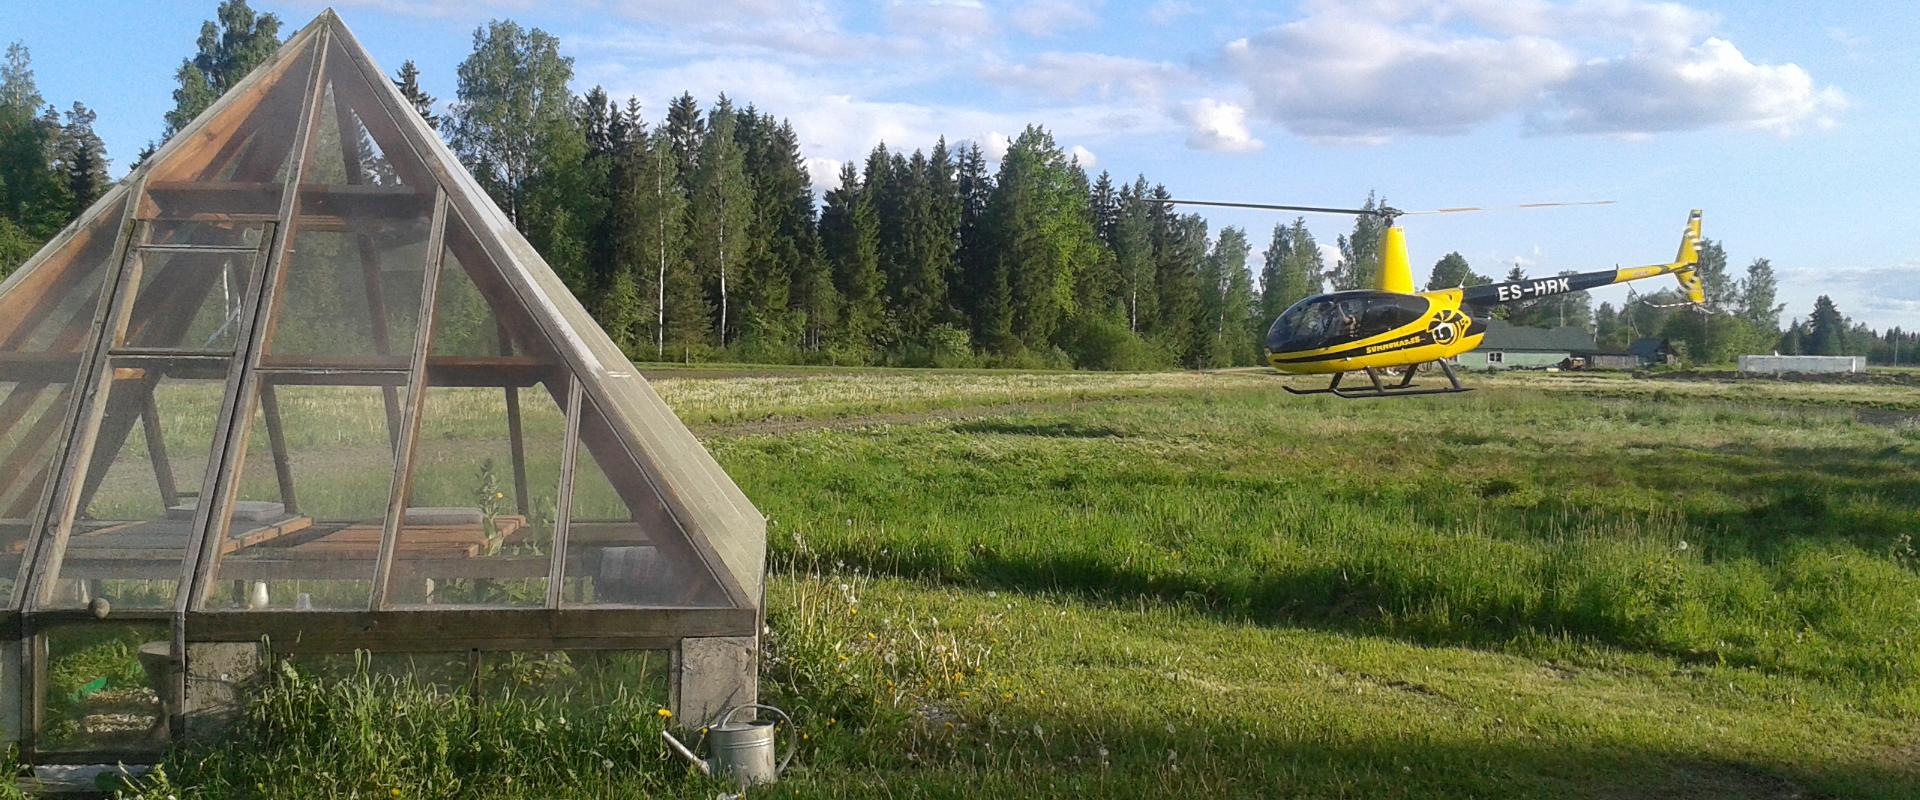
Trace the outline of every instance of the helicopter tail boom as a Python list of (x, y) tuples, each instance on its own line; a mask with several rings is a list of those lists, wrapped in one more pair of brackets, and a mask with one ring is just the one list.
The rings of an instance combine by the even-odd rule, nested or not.
[(1696, 305), (1705, 305), (1703, 287), (1696, 271), (1701, 227), (1701, 211), (1695, 209), (1691, 214), (1675, 261), (1670, 263), (1534, 278), (1459, 288), (1463, 305), (1483, 307), (1530, 300), (1552, 295), (1598, 288), (1604, 286), (1671, 274), (1677, 278), (1689, 301)]

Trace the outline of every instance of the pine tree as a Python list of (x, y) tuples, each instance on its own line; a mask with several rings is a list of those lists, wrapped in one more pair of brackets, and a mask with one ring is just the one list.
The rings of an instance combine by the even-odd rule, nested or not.
[(176, 73), (175, 108), (165, 115), (167, 126), (163, 138), (171, 138), (258, 65), (265, 62), (278, 48), (281, 22), (274, 14), (257, 14), (245, 0), (223, 0), (216, 11), (216, 20), (204, 21), (197, 43), (197, 54), (184, 60)]
[(953, 167), (944, 150), (944, 140), (932, 160), (916, 151), (908, 162), (901, 247), (901, 263), (890, 292), (903, 334), (911, 340), (920, 341), (944, 315), (948, 302), (947, 278), (958, 244), (959, 208), (953, 205)]
[(1840, 355), (1848, 352), (1848, 325), (1846, 319), (1841, 315), (1830, 296), (1822, 294), (1816, 300), (1814, 308), (1807, 322), (1803, 345), (1804, 352), (1814, 355)]
[(393, 82), (403, 97), (430, 128), (438, 130), (441, 118), (434, 112), (436, 98), (425, 92), (419, 84), (419, 71), (413, 60), (404, 61)]
[(1003, 348), (987, 343), (1003, 341), (1012, 334), (1001, 325), (1009, 318), (1005, 307), (1006, 297), (997, 272), (987, 215), (994, 185), (983, 154), (977, 144), (962, 145), (956, 157), (956, 193), (960, 207), (959, 238), (956, 257), (958, 280), (953, 283), (952, 294), (976, 345), (997, 351)]
[(722, 348), (730, 341), (738, 320), (733, 317), (733, 295), (738, 289), (736, 277), (730, 272), (739, 268), (742, 254), (753, 244), (747, 238), (752, 208), (752, 190), (747, 181), (743, 154), (735, 137), (736, 116), (730, 102), (723, 94), (707, 118), (707, 132), (698, 152), (690, 209), (690, 237), (693, 263), (706, 280), (711, 304), (717, 308), (716, 335)]
[(827, 192), (820, 222), (822, 249), (832, 272), (834, 286), (841, 299), (840, 339), (863, 354), (870, 348), (884, 321), (881, 300), (883, 278), (878, 264), (878, 231), (870, 200), (861, 187), (857, 169), (851, 164), (845, 164), (839, 173), (840, 187)]
[(1285, 267), (1293, 247), (1290, 227), (1283, 221), (1274, 224), (1268, 247), (1263, 251), (1260, 278), (1260, 291), (1259, 306), (1262, 316), (1270, 320), (1278, 317), (1289, 304), (1284, 304), (1281, 292)]
[(755, 236), (760, 242), (745, 278), (745, 325), (764, 356), (780, 353), (814, 352), (821, 348), (825, 330), (833, 326), (838, 303), (831, 279), (821, 259), (811, 181), (792, 126), (748, 109), (741, 120), (752, 119), (751, 130), (741, 136), (747, 154), (748, 171), (755, 190)]
[(104, 143), (92, 128), (98, 116), (83, 104), (76, 101), (67, 113), (56, 147), (56, 168), (60, 171), (69, 204), (66, 215), (68, 219), (76, 218), (108, 189), (110, 183), (107, 172), (109, 164)]
[(692, 93), (684, 93), (669, 104), (665, 122), (666, 136), (676, 157), (676, 171), (681, 176), (682, 192), (690, 197), (700, 149), (707, 136), (706, 119)]
[(1795, 318), (1782, 336), (1775, 348), (1777, 352), (1787, 355), (1802, 355), (1805, 351), (1805, 341), (1807, 333), (1805, 327), (1800, 320)]
[(1192, 338), (1192, 323), (1198, 302), (1197, 271), (1199, 259), (1205, 255), (1204, 222), (1199, 225), (1200, 242), (1192, 241), (1193, 225), (1175, 214), (1170, 203), (1171, 197), (1163, 185), (1155, 185), (1148, 197), (1149, 238), (1153, 252), (1155, 311), (1148, 333), (1179, 358), (1187, 359)]

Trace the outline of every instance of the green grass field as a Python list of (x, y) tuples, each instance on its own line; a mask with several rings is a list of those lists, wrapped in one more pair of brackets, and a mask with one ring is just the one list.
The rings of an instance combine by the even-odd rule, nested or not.
[[(1233, 797), (1920, 798), (1920, 392), (1910, 388), (1536, 375), (1481, 378), (1473, 395), (1371, 402), (1291, 397), (1261, 373), (1126, 375), (859, 371), (719, 376), (672, 373), (654, 381), (770, 519), (772, 558), (763, 694), (803, 721), (801, 765), (766, 796), (891, 797), (1229, 796)], [(348, 672), (344, 679), (282, 678), (252, 709), (244, 732), (261, 747), (181, 751), (143, 797), (714, 796), (718, 785), (694, 779), (659, 746), (649, 693), (568, 711), (544, 695), (478, 707), (427, 686)]]

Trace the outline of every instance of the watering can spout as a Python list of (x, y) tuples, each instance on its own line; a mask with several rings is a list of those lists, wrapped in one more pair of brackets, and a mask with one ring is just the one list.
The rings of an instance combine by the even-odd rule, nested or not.
[(730, 709), (704, 731), (711, 758), (702, 759), (669, 732), (663, 730), (662, 734), (671, 748), (682, 758), (705, 774), (730, 778), (741, 787), (774, 782), (787, 767), (795, 754), (790, 746), (785, 756), (776, 763), (776, 722), (766, 721), (735, 722), (736, 715), (743, 711), (765, 710), (777, 718), (793, 731), (791, 719), (777, 708), (761, 704), (744, 704)]
[(700, 770), (702, 774), (712, 774), (712, 768), (709, 762), (698, 757), (687, 747), (667, 731), (663, 730), (662, 734), (671, 749), (690, 764)]

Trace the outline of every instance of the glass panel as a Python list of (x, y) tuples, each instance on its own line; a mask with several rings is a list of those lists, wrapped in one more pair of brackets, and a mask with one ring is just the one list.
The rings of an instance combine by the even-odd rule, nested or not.
[(263, 385), (249, 427), (245, 457), (237, 477), (237, 500), (216, 558), (206, 608), (296, 610), (363, 609), (367, 607), (393, 469), (393, 439), (382, 386)]
[(729, 601), (712, 572), (666, 509), (641, 466), (631, 458), (591, 399), (583, 402), (566, 549), (564, 604), (682, 607), (726, 607)]
[(311, 230), (299, 232), (278, 301), (267, 364), (310, 362), (405, 369), (417, 329), (418, 306), (424, 272), (427, 217), (395, 220), (390, 227), (364, 234)]
[(0, 598), (11, 598), (33, 519), (37, 514), (53, 459), (62, 450), (74, 382), (88, 347), (99, 299), (107, 278), (123, 210), (123, 203), (106, 207), (59, 252), (13, 275), (0, 290), (0, 466), (0, 564)]
[[(237, 96), (191, 139), (182, 141), (150, 173), (149, 184), (179, 182), (210, 182), (258, 183), (282, 181), (297, 130), (314, 51), (308, 50), (273, 67), (251, 93)], [(204, 190), (217, 191), (222, 187), (204, 186)]]
[[(319, 129), (318, 148), (323, 151), (331, 146), (335, 155), (327, 160), (342, 167), (346, 183), (390, 187), (411, 183), (430, 188), (435, 182), (408, 145), (374, 89), (338, 40), (331, 40), (325, 73), (329, 101), (327, 127)], [(310, 175), (307, 182), (316, 182)]]
[(187, 542), (212, 446), (214, 424), (224, 392), (225, 360), (174, 373), (153, 359), (114, 358), (105, 409), (79, 492), (79, 510), (57, 569), (50, 608), (81, 608), (96, 598), (105, 598), (114, 608), (169, 609), (185, 567)]
[[(527, 606), (545, 605), (565, 427), (561, 398), (569, 375), (539, 334), (517, 346), (500, 332), (505, 318), (524, 318), (504, 302), (496, 314), (464, 267), (448, 253), (443, 262), (435, 312), (435, 340), (432, 346), (420, 434), (413, 458), (409, 500), (397, 544), (389, 603)], [(499, 354), (514, 349), (533, 354), (514, 357)]]
[(158, 348), (231, 354), (249, 321), (244, 318), (245, 296), (256, 271), (254, 254), (138, 251), (134, 257), (140, 265), (139, 284), (121, 345), (138, 348)]
[(385, 113), (372, 98), (374, 94), (346, 54), (335, 47), (329, 55), (319, 115), (314, 124), (314, 142), (302, 174), (299, 223), (284, 284), (277, 301), (274, 328), (268, 345), (269, 363), (318, 362), (341, 365), (404, 368), (414, 344), (435, 186), (400, 182), (387, 154), (362, 118), (377, 120)]
[(224, 223), (171, 220), (156, 220), (147, 223), (146, 244), (258, 248), (265, 234), (266, 223), (228, 222)]
[[(430, 356), (498, 356), (510, 353), (512, 349), (506, 326), (524, 330), (532, 330), (524, 313), (495, 276), (481, 274), (504, 302), (490, 304), (470, 272), (472, 268), (460, 261), (450, 247), (444, 255), (436, 296)], [(450, 220), (448, 236), (472, 241), (460, 223)]]
[(41, 748), (53, 751), (99, 751), (119, 753), (145, 753), (165, 747), (167, 728), (162, 698), (167, 696), (172, 667), (168, 629), (164, 623), (89, 623), (45, 628), (46, 678), (41, 699), (44, 712)]
[[(545, 605), (565, 425), (564, 414), (545, 385), (527, 387), (433, 386), (427, 390), (420, 437), (413, 456), (411, 492), (397, 544), (389, 603), (510, 606)], [(445, 380), (478, 378), (478, 371), (460, 375), (435, 375)], [(518, 420), (507, 398), (511, 393), (517, 406)]]

